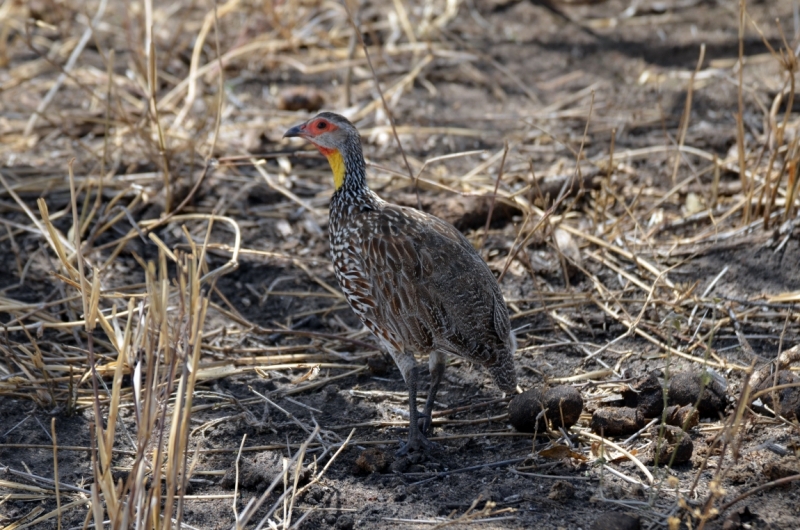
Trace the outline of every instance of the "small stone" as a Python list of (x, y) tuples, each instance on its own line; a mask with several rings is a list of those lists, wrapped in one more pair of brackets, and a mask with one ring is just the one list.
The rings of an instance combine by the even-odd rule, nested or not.
[(643, 427), (647, 421), (639, 414), (637, 409), (628, 407), (608, 407), (598, 409), (593, 413), (590, 425), (591, 430), (596, 433), (605, 436), (621, 436), (633, 434)]

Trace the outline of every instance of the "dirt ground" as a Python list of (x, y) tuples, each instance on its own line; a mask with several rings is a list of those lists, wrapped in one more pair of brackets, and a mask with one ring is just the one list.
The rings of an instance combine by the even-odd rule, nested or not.
[[(790, 0), (748, 1), (742, 76), (743, 117), (739, 134), (739, 2), (731, 0), (604, 1), (580, 4), (538, 1), (475, 0), (408, 3), (406, 28), (395, 4), (370, 1), (357, 10), (406, 153), (415, 172), (435, 156), (480, 151), (427, 165), (418, 190), (423, 208), (454, 223), (480, 250), (501, 281), (519, 343), (516, 361), (522, 389), (567, 383), (581, 393), (585, 408), (575, 428), (534, 438), (509, 425), (507, 401), (481, 367), (451, 358), (437, 402), (430, 454), (396, 457), (407, 412), (406, 388), (399, 372), (340, 297), (328, 256), (327, 207), (332, 185), (326, 161), (281, 134), (310, 115), (287, 104), (286, 89), (314, 91), (324, 97), (324, 109), (349, 113), (362, 131), (372, 187), (387, 200), (413, 206), (418, 199), (357, 45), (350, 107), (345, 97), (349, 28), (344, 10), (335, 2), (244, 2), (230, 13), (219, 9), (219, 35), (210, 29), (197, 96), (170, 135), (172, 208), (204, 177), (181, 213), (226, 215), (238, 223), (241, 239), (238, 267), (203, 287), (212, 304), (205, 319), (200, 378), (195, 389), (188, 456), (193, 468), (181, 510), (185, 528), (234, 528), (236, 514), (261, 495), (318, 424), (320, 431), (306, 451), (300, 487), (330, 463), (319, 480), (293, 499), (292, 522), (302, 528), (615, 528), (600, 515), (629, 513), (642, 528), (800, 528), (798, 480), (752, 492), (718, 515), (714, 512), (753, 488), (800, 473), (800, 433), (796, 417), (776, 418), (762, 408), (747, 407), (730, 430), (750, 364), (760, 369), (800, 342), (800, 229), (782, 216), (793, 165), (781, 166), (796, 150), (798, 108), (789, 109), (785, 136), (776, 140), (769, 110), (789, 77), (768, 48), (785, 49), (776, 18), (792, 47), (798, 43)], [(74, 158), (79, 208), (97, 175), (110, 174), (102, 203), (120, 194), (119, 222), (86, 245), (87, 261), (103, 264), (102, 289), (123, 294), (106, 306), (120, 312), (147, 296), (142, 263), (160, 260), (157, 243), (132, 231), (133, 223), (159, 219), (166, 205), (163, 159), (142, 84), (139, 36), (143, 33), (142, 5), (129, 11), (114, 2), (52, 104), (30, 133), (23, 130), (70, 55), (66, 49), (42, 60), (42, 40), (78, 40), (98, 5), (35, 1), (6, 19), (0, 97), (0, 152), (6, 184), (0, 192), (4, 238), (0, 238), (0, 317), (5, 328), (0, 369), (0, 519), (5, 528), (85, 528), (95, 475), (91, 379), (82, 329), (80, 302), (46, 237), (32, 222), (44, 197), (56, 229), (73, 237), (67, 164)], [(670, 466), (647, 465), (650, 479), (632, 459), (586, 436), (595, 410), (622, 404), (625, 385), (648, 373), (698, 372), (706, 360), (726, 382), (726, 408), (687, 431), (694, 448), (689, 460)], [(160, 56), (159, 100), (189, 74), (192, 49), (210, 3), (177, 1), (155, 13), (154, 42)], [(770, 227), (743, 220), (737, 139), (742, 133), (752, 184), (763, 183), (772, 152), (777, 201)], [(115, 440), (114, 481), (127, 481), (138, 445), (136, 408), (131, 400), (121, 407)], [(533, 233), (531, 228), (551, 204), (535, 193), (536, 185), (574, 174), (579, 151), (587, 189), (569, 195)], [(218, 91), (215, 38), (222, 53), (245, 46), (266, 33), (275, 39), (224, 64), (224, 105), (212, 163), (205, 172), (203, 159), (212, 142)], [(209, 270), (230, 260), (234, 231), (219, 221), (210, 237)], [(55, 419), (59, 471), (62, 516), (35, 520), (58, 508), (52, 486), (30, 476), (54, 478), (51, 421)], [(111, 48), (117, 77), (112, 136), (106, 121), (106, 72)], [(167, 223), (152, 232), (170, 249), (189, 247), (179, 223)], [(607, 436), (643, 462), (653, 436)], [(581, 263), (569, 262), (553, 243), (553, 226), (572, 226), (566, 237)], [(483, 231), (505, 142), (510, 146), (489, 231)], [(115, 357), (102, 330), (97, 332), (99, 363), (113, 363)], [(282, 481), (249, 523), (253, 528), (285, 489)], [(264, 527), (284, 528), (288, 508), (282, 503)], [(177, 99), (159, 118), (174, 124), (183, 102)], [(188, 230), (202, 244), (207, 226), (198, 222)], [(114, 243), (130, 232), (134, 235), (113, 258)], [(135, 378), (131, 369), (120, 382), (129, 391)], [(785, 98), (773, 114), (780, 122), (786, 110)], [(684, 151), (675, 170), (676, 145), (694, 148)], [(280, 365), (267, 357), (298, 354)], [(264, 158), (262, 175), (249, 159)], [(24, 21), (35, 37), (25, 44)], [(688, 94), (692, 104), (683, 129)], [(19, 324), (45, 323), (22, 331)]]

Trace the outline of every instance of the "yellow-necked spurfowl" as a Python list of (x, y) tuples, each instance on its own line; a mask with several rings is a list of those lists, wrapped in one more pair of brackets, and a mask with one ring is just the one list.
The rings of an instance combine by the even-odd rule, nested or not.
[[(448, 222), (415, 209), (387, 203), (368, 188), (359, 132), (352, 123), (337, 113), (323, 112), (307, 122), (289, 129), (284, 136), (304, 138), (313, 144), (329, 161), (333, 174), (335, 190), (331, 199), (329, 229), (333, 263), (336, 277), (351, 307), (396, 362), (409, 389), (410, 422), (408, 441), (398, 454), (430, 448), (426, 435), (431, 423), (431, 414), (437, 390), (442, 378), (448, 353), (485, 366), (500, 389), (510, 393), (516, 389), (517, 379), (513, 359), (517, 343), (511, 330), (507, 308), (497, 282), (487, 265), (465, 237)], [(429, 355), (431, 384), (422, 417), (417, 410), (416, 398), (419, 375), (415, 354)]]

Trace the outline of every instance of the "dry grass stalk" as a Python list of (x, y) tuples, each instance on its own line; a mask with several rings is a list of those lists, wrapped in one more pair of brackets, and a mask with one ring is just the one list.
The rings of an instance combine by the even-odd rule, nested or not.
[[(676, 155), (672, 173), (672, 182), (675, 186), (679, 166), (681, 159), (680, 150), (684, 145), (691, 115), (692, 101), (695, 77), (702, 67), (704, 61), (706, 48), (704, 43), (700, 46), (700, 51), (696, 67), (688, 83), (684, 112), (681, 118), (680, 132), (678, 138), (678, 152)], [(743, 173), (744, 168), (741, 169)]]
[[(118, 335), (119, 354), (107, 414), (102, 414), (99, 403), (95, 405), (97, 417), (108, 417), (106, 426), (96, 424), (97, 476), (98, 493), (93, 496), (93, 511), (96, 521), (105, 512), (114, 528), (171, 528), (173, 519), (178, 525), (182, 517), (181, 498), (190, 474), (188, 437), (189, 419), (199, 363), (202, 328), (208, 306), (208, 299), (200, 294), (200, 268), (197, 254), (179, 254), (178, 282), (181, 288), (177, 294), (178, 312), (170, 311), (166, 255), (161, 251), (158, 264), (149, 264), (146, 275), (149, 304), (139, 304), (139, 319), (129, 318), (123, 332)], [(127, 480), (119, 485), (115, 484), (111, 474), (115, 433), (121, 397), (123, 367), (133, 373), (134, 381), (136, 429), (136, 454)], [(134, 300), (129, 301), (129, 314), (134, 315)], [(166, 492), (166, 499), (161, 509), (162, 487)], [(171, 405), (169, 397), (175, 391), (175, 400)], [(177, 515), (173, 509), (177, 501)]]
[[(749, 197), (752, 192), (751, 188), (755, 186), (755, 182), (746, 178), (746, 154), (744, 124), (743, 78), (744, 66), (744, 39), (746, 24), (746, 0), (740, 0), (739, 5), (739, 10), (738, 55), (739, 59), (738, 72), (738, 112), (736, 116), (737, 128), (737, 152), (738, 156), (739, 172), (742, 184), (742, 190), (745, 195)], [(750, 220), (750, 201), (746, 201), (744, 207), (742, 220), (743, 224), (748, 224)]]

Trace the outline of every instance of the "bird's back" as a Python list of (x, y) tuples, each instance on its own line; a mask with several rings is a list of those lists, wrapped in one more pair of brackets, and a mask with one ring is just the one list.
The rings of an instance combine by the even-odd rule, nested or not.
[(330, 236), (335, 268), (338, 280), (352, 307), (370, 329), (391, 347), (403, 351), (426, 353), (436, 350), (457, 355), (487, 367), (501, 390), (512, 391), (517, 386), (512, 357), (516, 346), (510, 327), (507, 309), (498, 285), (489, 268), (464, 236), (451, 225), (434, 216), (413, 209), (386, 203), (369, 191), (369, 195), (356, 202), (335, 195), (331, 204)]

